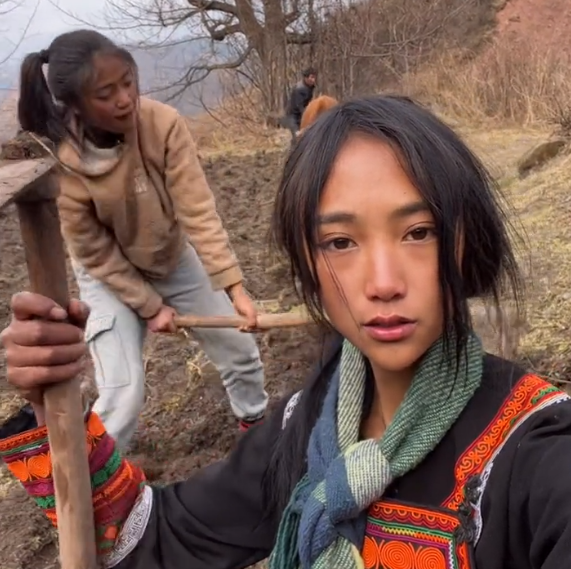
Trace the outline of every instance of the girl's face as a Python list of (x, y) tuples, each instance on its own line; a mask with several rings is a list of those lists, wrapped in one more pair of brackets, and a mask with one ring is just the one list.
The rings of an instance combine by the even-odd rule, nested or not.
[(112, 55), (96, 55), (93, 60), (93, 72), (92, 77), (85, 90), (82, 101), (83, 105), (81, 111), (84, 121), (91, 127), (117, 134), (125, 134), (134, 127), (136, 117), (138, 97), (138, 88), (134, 70), (131, 65), (118, 56)]
[(375, 371), (394, 373), (408, 371), (438, 338), (443, 330), (442, 301), (438, 277), (438, 250), (433, 218), (425, 202), (404, 171), (390, 146), (373, 138), (354, 136), (344, 145), (336, 160), (319, 205), (318, 233), (316, 263), (323, 307), (333, 326), (369, 359)]

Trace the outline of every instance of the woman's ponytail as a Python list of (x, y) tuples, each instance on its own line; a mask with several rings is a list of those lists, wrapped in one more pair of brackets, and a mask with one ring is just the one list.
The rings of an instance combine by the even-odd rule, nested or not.
[(43, 50), (39, 52), (28, 54), (21, 65), (20, 76), (20, 94), (18, 104), (18, 117), (21, 128), (48, 139), (57, 144), (66, 136), (67, 132), (62, 112), (55, 102), (47, 83), (43, 70), (43, 65), (49, 62), (49, 51)]

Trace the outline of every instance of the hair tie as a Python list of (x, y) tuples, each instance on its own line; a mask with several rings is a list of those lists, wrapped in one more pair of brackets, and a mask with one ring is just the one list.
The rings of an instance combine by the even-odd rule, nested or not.
[(39, 57), (42, 64), (48, 64), (49, 60), (49, 50), (41, 50), (39, 53)]

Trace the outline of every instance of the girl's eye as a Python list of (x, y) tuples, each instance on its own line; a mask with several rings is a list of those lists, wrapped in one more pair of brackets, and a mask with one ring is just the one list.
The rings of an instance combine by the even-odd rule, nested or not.
[(427, 227), (418, 227), (409, 232), (406, 237), (408, 239), (406, 240), (421, 241), (434, 236), (434, 229)]
[(347, 238), (335, 238), (324, 243), (323, 248), (327, 250), (341, 251), (350, 248), (352, 245), (352, 241)]

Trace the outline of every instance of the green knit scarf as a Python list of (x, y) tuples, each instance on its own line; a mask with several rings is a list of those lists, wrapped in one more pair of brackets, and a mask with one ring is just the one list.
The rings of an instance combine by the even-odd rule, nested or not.
[[(460, 361), (445, 350), (442, 338), (432, 346), (422, 359), (407, 394), (381, 439), (360, 440), (366, 381), (366, 364), (361, 352), (346, 340), (343, 345), (340, 365), (333, 377), (319, 418), (311, 434), (307, 455), (308, 472), (297, 485), (282, 517), (275, 546), (270, 559), (270, 569), (363, 569), (364, 565), (360, 553), (364, 533), (363, 514), (371, 504), (380, 499), (391, 482), (415, 468), (435, 448), (457, 419), (481, 382), (483, 359), (481, 343), (475, 335), (470, 335)], [(449, 345), (454, 346), (453, 337)]]

